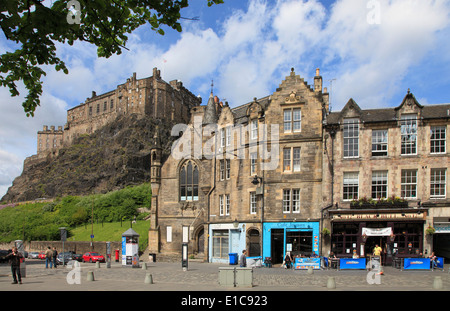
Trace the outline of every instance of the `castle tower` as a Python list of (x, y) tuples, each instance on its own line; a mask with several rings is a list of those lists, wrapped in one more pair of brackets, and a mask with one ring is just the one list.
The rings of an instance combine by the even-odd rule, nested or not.
[(159, 228), (157, 214), (158, 216), (158, 199), (161, 180), (162, 151), (161, 142), (159, 135), (159, 129), (160, 128), (156, 127), (151, 149), (150, 151), (151, 157), (151, 188), (152, 192), (151, 205), (151, 215), (150, 219), (149, 240), (149, 250), (151, 253), (155, 253), (159, 252), (159, 242), (160, 232)]

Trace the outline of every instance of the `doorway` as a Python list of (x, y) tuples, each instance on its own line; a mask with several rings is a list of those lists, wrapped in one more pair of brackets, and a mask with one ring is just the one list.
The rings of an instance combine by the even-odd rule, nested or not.
[(284, 229), (272, 229), (271, 232), (271, 249), (272, 263), (275, 264), (282, 263), (283, 261), (284, 253), (283, 255), (284, 245)]

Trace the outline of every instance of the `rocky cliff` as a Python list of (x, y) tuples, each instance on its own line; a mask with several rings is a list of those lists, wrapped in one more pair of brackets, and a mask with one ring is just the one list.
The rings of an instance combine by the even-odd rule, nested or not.
[(102, 193), (122, 188), (128, 185), (137, 184), (150, 181), (150, 149), (155, 130), (159, 129), (164, 156), (168, 156), (172, 143), (175, 138), (170, 136), (172, 126), (170, 122), (134, 115), (124, 115), (90, 135), (84, 135), (76, 138), (71, 146), (61, 148), (56, 156), (52, 155), (39, 159), (27, 159), (24, 163), (24, 168), (22, 174), (14, 180), (13, 184), (2, 198), (1, 202), (15, 202), (33, 200), (39, 198), (52, 198), (65, 195), (81, 195), (95, 193)]

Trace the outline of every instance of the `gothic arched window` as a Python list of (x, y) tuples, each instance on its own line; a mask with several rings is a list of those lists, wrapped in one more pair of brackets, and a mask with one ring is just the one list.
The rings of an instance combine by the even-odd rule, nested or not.
[(198, 167), (195, 163), (191, 161), (187, 161), (187, 162), (183, 164), (180, 170), (179, 180), (180, 190), (180, 201), (197, 201), (198, 199), (199, 185), (198, 187), (199, 178), (199, 174)]

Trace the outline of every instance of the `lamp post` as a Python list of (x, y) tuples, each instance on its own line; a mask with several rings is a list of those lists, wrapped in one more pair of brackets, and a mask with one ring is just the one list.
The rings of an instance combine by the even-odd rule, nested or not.
[(261, 248), (261, 257), (263, 260), (263, 238), (264, 230), (263, 226), (264, 214), (264, 185), (263, 178), (258, 176), (255, 174), (251, 182), (252, 184), (256, 186), (259, 184), (261, 184), (261, 185), (258, 190), (257, 188), (256, 194), (262, 196), (261, 213), (261, 221), (260, 219), (261, 225), (261, 244), (260, 242)]

